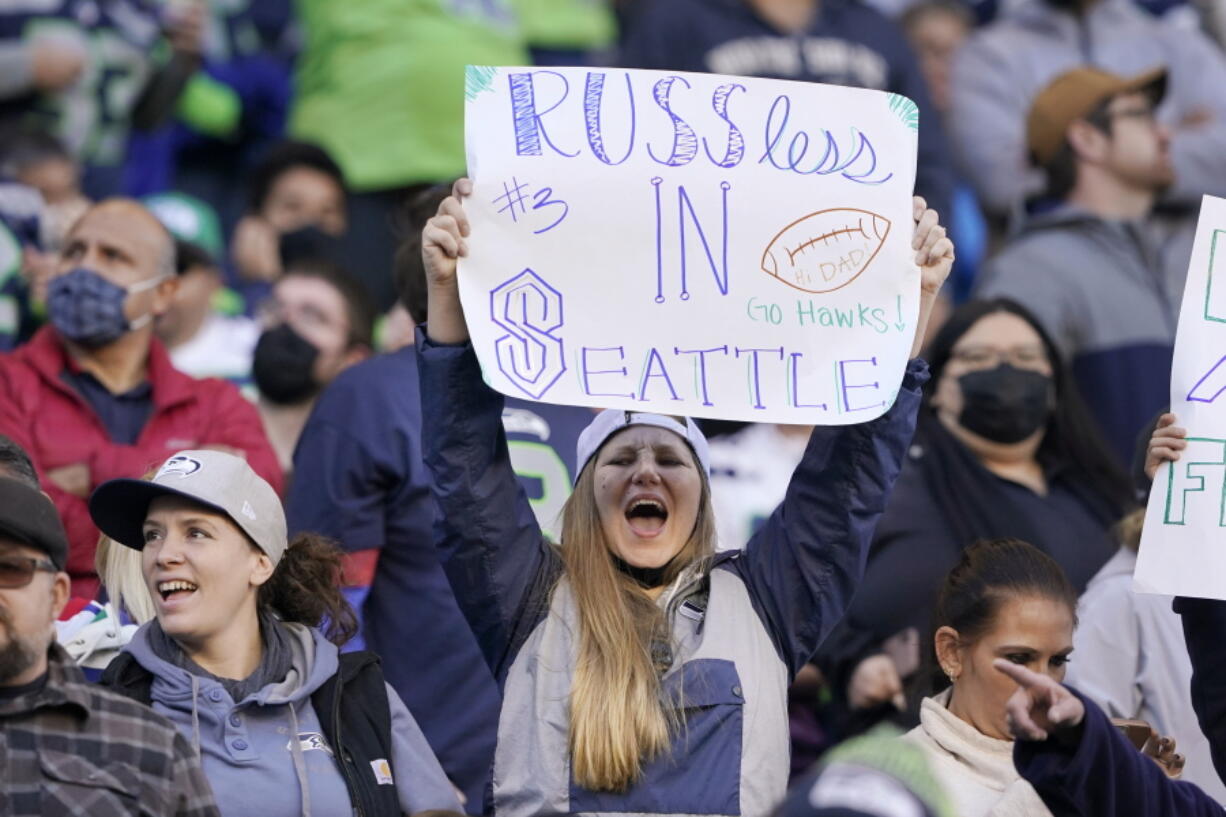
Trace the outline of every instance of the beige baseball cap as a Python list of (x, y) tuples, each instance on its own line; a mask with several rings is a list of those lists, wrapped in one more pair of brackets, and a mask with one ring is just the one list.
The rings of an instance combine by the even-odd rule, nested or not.
[(1166, 94), (1167, 72), (1165, 68), (1157, 68), (1131, 78), (1122, 77), (1096, 68), (1082, 67), (1061, 74), (1038, 93), (1031, 106), (1026, 121), (1027, 146), (1038, 164), (1043, 167), (1054, 158), (1064, 142), (1068, 128), (1074, 121), (1088, 115), (1098, 105), (1109, 98), (1127, 93), (1146, 92), (1151, 94), (1156, 106)]
[(277, 565), (287, 547), (287, 526), (281, 502), (273, 488), (240, 457), (213, 450), (186, 450), (175, 454), (165, 461), (151, 480), (121, 479), (107, 481), (97, 488), (89, 500), (89, 508), (92, 519), (101, 531), (115, 541), (137, 550), (144, 548), (143, 525), (151, 502), (157, 497), (178, 496), (228, 516)]

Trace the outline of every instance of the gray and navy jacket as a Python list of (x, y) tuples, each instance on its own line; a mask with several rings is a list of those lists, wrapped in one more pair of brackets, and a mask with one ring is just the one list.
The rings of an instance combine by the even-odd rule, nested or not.
[(1191, 248), (1192, 232), (1178, 229), (1166, 233), (1160, 223), (1109, 221), (1069, 205), (1032, 218), (984, 268), (975, 295), (979, 297), (1006, 297), (1021, 303), (1037, 317), (1072, 368), (1080, 392), (1121, 463), (1131, 463), (1138, 433), (1169, 401), (1169, 381), (1177, 322)]
[(426, 458), (441, 511), (436, 536), (458, 601), (503, 692), (489, 810), (500, 817), (576, 814), (666, 815), (765, 815), (784, 797), (788, 772), (787, 685), (847, 608), (863, 570), (868, 547), (911, 438), (928, 367), (921, 361), (910, 362), (894, 406), (880, 418), (860, 425), (816, 428), (782, 504), (742, 551), (718, 553), (706, 566), (687, 569), (661, 597), (672, 628), (672, 663), (662, 678), (666, 700), (684, 699), (684, 720), (669, 754), (646, 763), (640, 780), (625, 793), (594, 792), (574, 784), (569, 771), (568, 716), (572, 674), (577, 649), (577, 610), (554, 547), (544, 539), (511, 467), (501, 421), (502, 397), (484, 385), (472, 347), (432, 345), (420, 332), (418, 348)]

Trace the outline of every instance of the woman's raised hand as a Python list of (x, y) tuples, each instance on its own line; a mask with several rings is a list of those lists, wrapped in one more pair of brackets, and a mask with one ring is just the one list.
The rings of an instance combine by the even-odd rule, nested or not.
[(926, 201), (922, 197), (914, 196), (913, 204), (914, 229), (912, 247), (916, 251), (915, 262), (921, 270), (921, 298), (910, 357), (918, 357), (924, 344), (928, 323), (941, 288), (950, 273), (954, 259), (953, 243), (946, 235), (946, 231), (939, 223), (939, 217), (936, 211), (928, 208)]
[(1183, 450), (1187, 447), (1187, 430), (1175, 425), (1177, 419), (1173, 413), (1166, 413), (1160, 417), (1154, 432), (1149, 442), (1144, 468), (1147, 478), (1152, 481), (1160, 464), (1165, 461), (1175, 462), (1179, 459)]
[(427, 334), (435, 343), (456, 344), (466, 342), (469, 336), (460, 301), (456, 277), (458, 259), (468, 254), (467, 239), (472, 231), (461, 201), (472, 193), (472, 182), (465, 177), (455, 181), (451, 195), (442, 202), (436, 215), (427, 222), (422, 234), (422, 257), (427, 280), (428, 308)]
[(915, 224), (912, 246), (916, 250), (915, 261), (922, 271), (921, 290), (923, 295), (936, 296), (950, 273), (955, 256), (953, 243), (947, 236), (945, 228), (940, 225), (938, 212), (927, 207), (926, 200), (916, 195), (913, 199), (913, 216)]
[(1050, 677), (1002, 659), (996, 659), (993, 663), (994, 667), (1018, 683), (1019, 687), (1006, 703), (1007, 717), (1010, 731), (1017, 740), (1045, 741), (1053, 731), (1077, 726), (1085, 718), (1085, 705), (1066, 688)]
[(422, 253), (428, 284), (432, 289), (448, 290), (455, 287), (455, 278), (458, 259), (468, 254), (467, 239), (472, 231), (461, 201), (472, 193), (472, 182), (465, 177), (455, 181), (451, 195), (442, 201), (436, 214), (428, 220), (423, 231)]

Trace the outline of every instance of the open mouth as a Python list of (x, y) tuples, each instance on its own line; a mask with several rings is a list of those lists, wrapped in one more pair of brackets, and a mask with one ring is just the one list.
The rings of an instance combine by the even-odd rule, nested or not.
[(650, 538), (658, 535), (663, 528), (668, 518), (668, 512), (663, 503), (657, 500), (648, 498), (641, 498), (632, 501), (625, 512), (625, 517), (632, 531), (640, 537)]
[(198, 590), (197, 585), (188, 581), (182, 580), (167, 581), (160, 582), (157, 587), (158, 592), (164, 602), (175, 601), (185, 599)]

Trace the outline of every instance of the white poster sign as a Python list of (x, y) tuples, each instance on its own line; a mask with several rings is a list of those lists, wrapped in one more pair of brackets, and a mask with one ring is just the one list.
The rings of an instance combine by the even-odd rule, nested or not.
[(1134, 577), (1134, 588), (1140, 592), (1226, 599), (1226, 459), (1226, 199), (1204, 196), (1179, 319), (1172, 370), (1170, 405), (1180, 425), (1188, 430), (1188, 446), (1177, 463), (1162, 465), (1156, 474), (1148, 504), (1142, 544)]
[(465, 204), (474, 230), (458, 274), (464, 309), (486, 380), (504, 394), (547, 402), (729, 419), (833, 425), (875, 418), (892, 404), (908, 358), (918, 307), (918, 273), (911, 244), (918, 113), (910, 99), (877, 91), (741, 77), (612, 69), (468, 67), (465, 143), (474, 192)]

